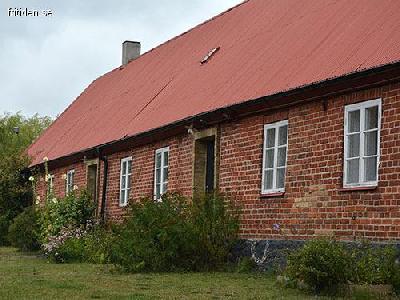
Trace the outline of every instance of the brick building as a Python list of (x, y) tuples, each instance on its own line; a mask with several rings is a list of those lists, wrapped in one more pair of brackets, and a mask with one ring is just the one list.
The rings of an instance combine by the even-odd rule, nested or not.
[[(398, 21), (399, 1), (301, 1), (249, 0), (142, 55), (139, 42), (123, 43), (123, 63), (120, 67), (95, 80), (28, 150), (33, 160), (32, 167), (43, 167), (43, 158), (48, 157), (52, 189), (57, 196), (63, 196), (76, 186), (90, 191), (98, 205), (100, 214), (106, 218), (116, 218), (124, 214), (127, 203), (148, 196), (158, 199), (165, 191), (179, 191), (188, 196), (214, 190), (218, 190), (229, 195), (242, 206), (240, 237), (247, 239), (284, 239), (301, 240), (320, 235), (335, 235), (347, 240), (361, 237), (373, 240), (400, 240), (400, 25)], [(43, 175), (37, 184), (37, 192), (43, 200), (47, 192)]]

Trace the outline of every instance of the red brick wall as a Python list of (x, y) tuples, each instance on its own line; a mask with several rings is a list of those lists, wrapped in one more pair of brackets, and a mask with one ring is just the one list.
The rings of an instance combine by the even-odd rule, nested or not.
[(106, 212), (108, 217), (117, 218), (121, 217), (124, 211), (119, 205), (120, 166), (121, 159), (130, 156), (133, 158), (132, 165), (132, 189), (130, 195), (130, 199), (134, 201), (140, 200), (143, 197), (152, 197), (154, 186), (154, 176), (155, 150), (159, 148), (169, 146), (169, 190), (179, 191), (188, 196), (191, 194), (192, 180), (191, 174), (192, 166), (192, 160), (191, 156), (192, 150), (192, 140), (190, 136), (181, 136), (167, 140), (137, 148), (121, 153), (114, 154), (109, 157), (109, 172), (107, 192), (107, 201)]
[[(82, 189), (85, 188), (87, 182), (86, 173), (86, 166), (82, 163), (76, 163), (69, 166), (64, 167), (52, 170), (49, 170), (49, 174), (54, 175), (53, 186), (53, 190), (54, 194), (58, 197), (64, 197), (66, 193), (66, 181), (64, 177), (69, 170), (75, 170), (74, 183), (77, 187)], [(36, 185), (36, 192), (37, 196), (39, 196), (41, 200), (45, 199), (46, 195), (46, 184), (45, 179), (43, 173), (37, 177)]]
[[(325, 112), (322, 101), (305, 104), (271, 114), (244, 119), (234, 124), (222, 125), (220, 183), (220, 191), (228, 193), (242, 205), (243, 210), (241, 232), (241, 237), (250, 239), (283, 238), (303, 239), (316, 235), (334, 234), (344, 239), (360, 237), (376, 240), (400, 239), (400, 84), (383, 87), (327, 100), (328, 106)], [(378, 189), (371, 191), (342, 191), (344, 106), (349, 104), (382, 97), (381, 160)], [(289, 120), (288, 149), (288, 162), (285, 195), (276, 197), (264, 197), (260, 196), (261, 184), (262, 149), (263, 137), (263, 125), (269, 123), (285, 119)], [(280, 224), (280, 230), (273, 230), (273, 224)]]
[[(219, 185), (221, 191), (230, 195), (242, 206), (241, 233), (242, 238), (259, 239), (281, 239), (285, 238), (302, 239), (318, 235), (334, 234), (344, 239), (360, 237), (376, 240), (400, 239), (400, 83), (334, 98), (327, 98), (327, 108), (322, 101), (303, 104), (283, 110), (246, 118), (236, 122), (221, 124)], [(366, 191), (342, 191), (344, 105), (377, 98), (382, 98), (381, 161), (379, 172), (379, 184), (377, 189)], [(109, 157), (109, 171), (106, 212), (108, 217), (121, 217), (124, 209), (119, 207), (119, 189), (120, 159), (129, 156), (133, 156), (132, 183), (131, 198), (135, 201), (144, 196), (153, 195), (154, 152), (158, 147), (170, 146), (169, 181), (169, 190), (178, 190), (189, 196), (192, 190), (192, 167), (193, 139), (191, 135), (185, 135), (140, 147), (121, 153), (114, 154)], [(285, 119), (289, 120), (288, 155), (288, 162), (285, 191), (285, 195), (274, 197), (260, 196), (263, 134), (263, 125)], [(75, 182), (80, 188), (86, 184), (86, 169), (82, 162), (73, 166), (52, 171), (56, 175), (55, 190), (58, 196), (64, 195), (65, 183), (60, 176), (70, 169), (75, 168)], [(39, 194), (44, 195), (43, 180), (38, 187)], [(274, 224), (280, 224), (280, 230), (273, 230)], [(100, 200), (101, 198), (102, 173), (100, 179)], [(100, 164), (101, 174), (104, 167)]]

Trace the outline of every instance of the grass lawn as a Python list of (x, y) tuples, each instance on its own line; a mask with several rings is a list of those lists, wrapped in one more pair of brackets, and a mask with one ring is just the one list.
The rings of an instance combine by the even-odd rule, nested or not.
[(21, 254), (12, 248), (0, 248), (0, 299), (158, 299), (282, 299), (315, 299), (315, 296), (308, 296), (296, 290), (284, 289), (277, 285), (274, 278), (270, 276), (228, 273), (202, 273), (140, 274), (125, 274), (113, 273), (111, 267), (88, 264), (52, 264), (34, 255)]

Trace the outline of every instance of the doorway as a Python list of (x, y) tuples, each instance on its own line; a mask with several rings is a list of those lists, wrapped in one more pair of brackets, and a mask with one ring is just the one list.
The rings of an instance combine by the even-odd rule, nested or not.
[(206, 193), (210, 193), (214, 191), (215, 189), (215, 180), (214, 176), (215, 172), (215, 139), (211, 139), (213, 140), (205, 141), (206, 145), (206, 168), (205, 189)]
[(217, 190), (217, 177), (218, 173), (217, 168), (217, 164), (218, 150), (217, 146), (216, 130), (208, 130), (206, 131), (197, 133), (194, 140), (194, 149), (193, 172), (193, 191), (195, 196), (201, 196), (207, 193), (211, 193)]
[(96, 202), (97, 200), (97, 178), (98, 168), (98, 164), (92, 164), (87, 166), (87, 190), (93, 201)]

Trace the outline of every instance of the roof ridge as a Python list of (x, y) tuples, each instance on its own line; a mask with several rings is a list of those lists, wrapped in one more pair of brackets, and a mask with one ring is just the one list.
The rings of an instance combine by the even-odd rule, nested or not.
[(151, 53), (161, 47), (175, 40), (200, 27), (218, 18), (247, 3), (251, 1), (252, 0), (245, 0), (240, 3), (204, 21), (187, 30), (180, 34), (175, 36), (156, 46), (150, 49), (142, 54), (136, 59), (130, 61), (124, 66), (122, 66), (122, 69), (129, 65), (131, 63), (138, 60), (139, 59), (145, 55)]

